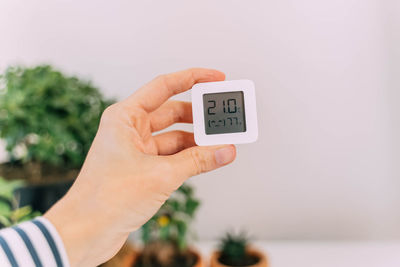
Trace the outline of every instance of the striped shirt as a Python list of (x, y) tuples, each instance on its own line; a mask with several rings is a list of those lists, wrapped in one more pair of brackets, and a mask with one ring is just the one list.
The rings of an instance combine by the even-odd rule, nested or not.
[(28, 267), (32, 266), (43, 267), (69, 267), (67, 255), (62, 240), (54, 226), (49, 221), (43, 217), (37, 217), (36, 219), (22, 223), (12, 227), (0, 230), (0, 267)]

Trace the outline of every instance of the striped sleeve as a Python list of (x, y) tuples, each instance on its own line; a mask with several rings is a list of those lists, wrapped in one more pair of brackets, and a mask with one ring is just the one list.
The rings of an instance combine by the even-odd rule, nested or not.
[(67, 255), (62, 240), (54, 226), (49, 221), (43, 217), (38, 217), (31, 221), (24, 222), (13, 227), (7, 228), (0, 230), (0, 266), (4, 267), (8, 266), (15, 267), (21, 266), (52, 267), (69, 267)]

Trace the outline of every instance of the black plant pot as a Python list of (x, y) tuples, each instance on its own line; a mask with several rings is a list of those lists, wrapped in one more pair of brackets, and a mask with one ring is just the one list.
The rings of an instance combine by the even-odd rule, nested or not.
[(13, 192), (19, 202), (19, 207), (30, 205), (33, 210), (41, 212), (43, 214), (61, 198), (63, 197), (72, 185), (74, 181), (69, 179), (69, 181), (65, 181), (33, 185), (28, 185), (18, 188)]

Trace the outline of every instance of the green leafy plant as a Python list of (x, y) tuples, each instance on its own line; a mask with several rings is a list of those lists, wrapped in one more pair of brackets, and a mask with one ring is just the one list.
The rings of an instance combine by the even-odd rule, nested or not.
[(168, 199), (160, 209), (141, 229), (141, 235), (144, 246), (142, 257), (136, 266), (187, 266), (192, 266), (196, 259), (193, 255), (187, 254), (190, 224), (193, 220), (196, 212), (200, 204), (199, 200), (194, 197), (194, 190), (190, 185), (184, 184)]
[(219, 261), (224, 264), (230, 266), (249, 266), (258, 262), (258, 259), (253, 256), (248, 254), (249, 238), (245, 232), (236, 233), (232, 232), (227, 232), (224, 237), (221, 238), (219, 246), (220, 255), (219, 256)]
[(42, 65), (30, 68), (17, 66), (7, 68), (0, 78), (0, 137), (5, 140), (8, 153), (11, 162), (18, 162), (23, 165), (35, 163), (59, 167), (78, 168), (82, 165), (86, 154), (95, 135), (102, 112), (112, 102), (105, 99), (96, 87), (92, 86), (90, 82), (80, 80), (73, 76), (67, 76), (47, 65)]
[(32, 210), (30, 206), (26, 206), (18, 208), (17, 198), (16, 200), (13, 193), (14, 189), (21, 185), (23, 181), (6, 181), (4, 178), (0, 177), (0, 228), (9, 227), (18, 223), (28, 220), (32, 219), (41, 214)]
[(199, 200), (194, 197), (194, 189), (190, 185), (184, 184), (168, 199), (160, 209), (142, 228), (142, 241), (147, 244), (155, 240), (158, 240), (177, 243), (180, 249), (184, 249), (187, 247), (188, 231), (190, 223), (191, 223), (200, 204)]

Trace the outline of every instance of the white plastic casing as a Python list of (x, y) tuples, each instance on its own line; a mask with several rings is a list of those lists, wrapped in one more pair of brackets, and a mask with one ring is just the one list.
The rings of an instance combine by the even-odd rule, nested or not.
[[(256, 106), (256, 99), (254, 83), (250, 80), (233, 80), (231, 81), (212, 82), (204, 83), (199, 83), (193, 86), (191, 91), (192, 101), (192, 107), (194, 131), (195, 143), (200, 146), (224, 144), (238, 144), (255, 142), (258, 137), (258, 130)], [(243, 91), (245, 113), (246, 127), (246, 131), (244, 132), (229, 133), (213, 134), (207, 135), (205, 130), (203, 96), (204, 94), (217, 93), (232, 92), (235, 91)]]

